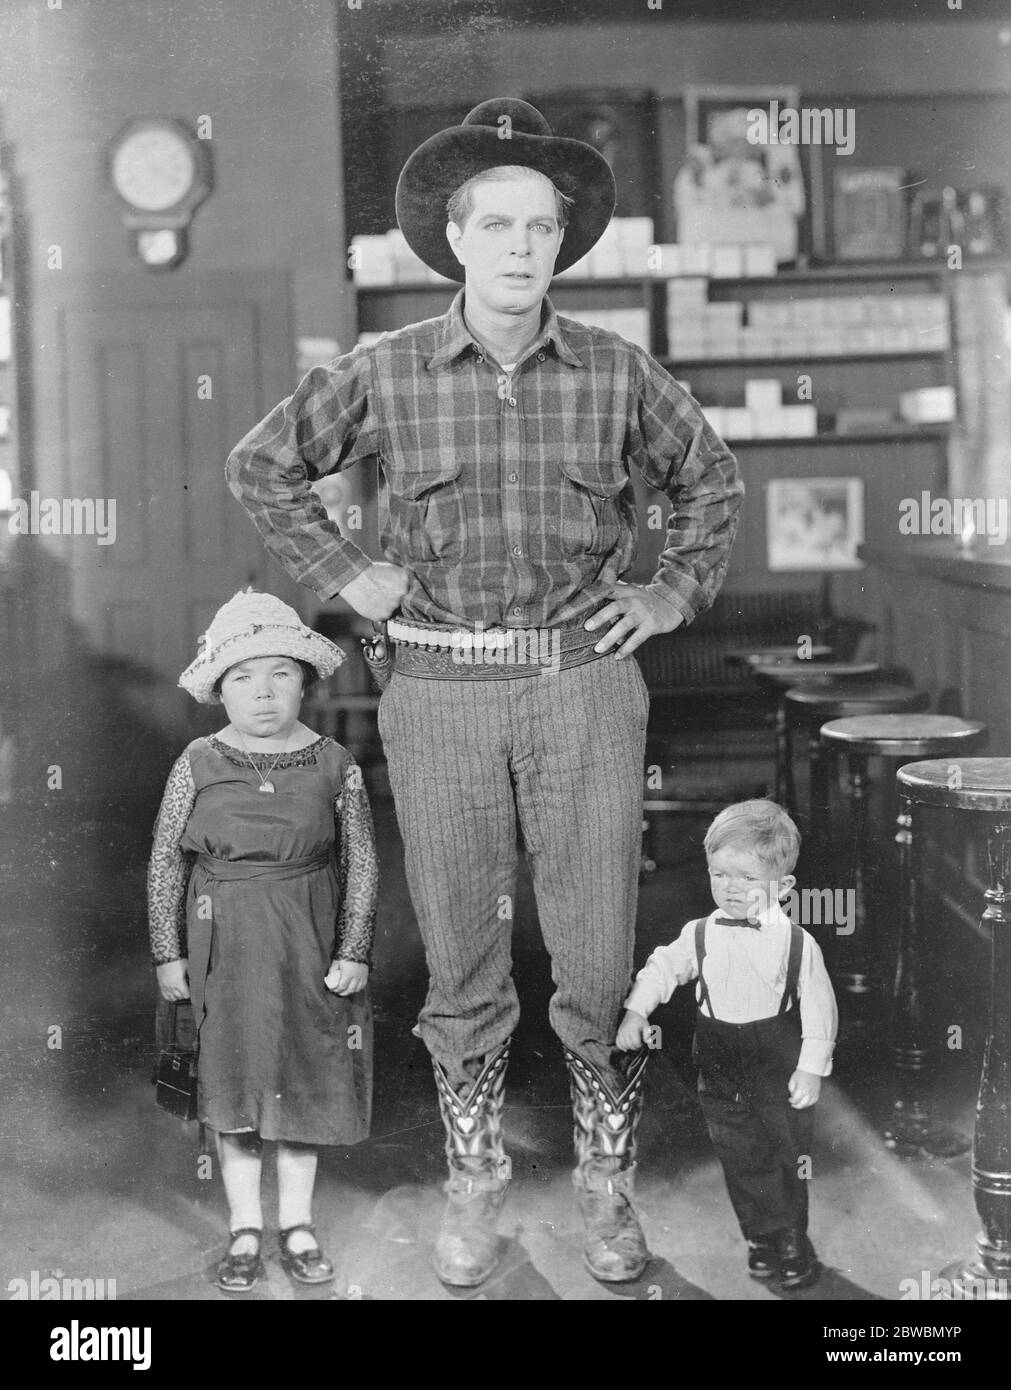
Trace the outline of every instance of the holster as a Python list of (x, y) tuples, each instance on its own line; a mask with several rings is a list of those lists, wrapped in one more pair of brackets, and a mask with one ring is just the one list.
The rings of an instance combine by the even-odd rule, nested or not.
[(393, 670), (393, 657), (391, 643), (387, 635), (386, 623), (373, 621), (373, 636), (369, 638), (362, 638), (363, 656), (378, 689), (383, 692), (389, 684)]

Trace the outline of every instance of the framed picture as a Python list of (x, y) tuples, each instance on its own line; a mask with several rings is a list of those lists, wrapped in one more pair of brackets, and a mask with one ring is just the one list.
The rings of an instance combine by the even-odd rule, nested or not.
[(864, 481), (856, 477), (770, 479), (767, 491), (767, 563), (770, 571), (823, 571), (861, 569), (864, 563), (857, 557), (857, 548), (864, 539)]
[(801, 253), (812, 248), (812, 230), (807, 218), (808, 204), (801, 148), (807, 149), (810, 181), (811, 169), (810, 150), (792, 141), (782, 123), (787, 113), (796, 114), (801, 100), (795, 87), (717, 87), (687, 87), (684, 92), (686, 156), (673, 181), (673, 199), (678, 241), (688, 243), (733, 244), (772, 243), (779, 264), (795, 262)]
[(898, 260), (903, 256), (906, 243), (906, 190), (908, 177), (904, 169), (896, 167), (859, 168), (837, 167), (833, 172), (833, 224), (835, 255), (838, 260), (882, 259)]

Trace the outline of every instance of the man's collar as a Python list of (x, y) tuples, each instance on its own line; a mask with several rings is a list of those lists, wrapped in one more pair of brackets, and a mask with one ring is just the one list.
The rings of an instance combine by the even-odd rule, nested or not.
[[(439, 342), (435, 352), (427, 361), (427, 367), (431, 370), (436, 370), (457, 359), (467, 348), (472, 348), (477, 355), (485, 351), (475, 340), (466, 323), (463, 310), (465, 290), (461, 289), (455, 297), (439, 328)], [(542, 311), (542, 327), (534, 348), (551, 343), (558, 357), (568, 365), (582, 368), (585, 364), (567, 342), (562, 332), (556, 312), (549, 298), (545, 296)]]

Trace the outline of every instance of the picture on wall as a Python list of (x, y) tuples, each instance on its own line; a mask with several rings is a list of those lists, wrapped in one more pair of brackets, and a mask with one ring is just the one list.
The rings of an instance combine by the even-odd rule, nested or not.
[(864, 481), (857, 477), (770, 479), (767, 491), (767, 563), (770, 571), (826, 571), (864, 568), (856, 550), (864, 538)]
[(687, 87), (684, 92), (686, 156), (674, 179), (673, 202), (679, 243), (737, 244), (772, 243), (779, 264), (795, 262), (804, 242), (801, 234), (808, 205), (799, 145), (780, 139), (783, 113), (796, 112), (800, 99), (797, 88)]

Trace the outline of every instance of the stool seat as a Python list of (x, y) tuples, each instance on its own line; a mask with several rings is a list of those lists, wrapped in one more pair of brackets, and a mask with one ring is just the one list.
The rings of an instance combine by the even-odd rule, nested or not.
[(807, 720), (816, 718), (822, 722), (863, 714), (880, 714), (907, 711), (921, 711), (926, 709), (930, 700), (929, 693), (911, 686), (888, 683), (848, 683), (823, 682), (787, 689), (785, 697), (787, 708), (791, 715)]
[(907, 712), (903, 713), (877, 713), (839, 718), (824, 724), (820, 731), (822, 742), (843, 751), (882, 757), (927, 758), (958, 751), (975, 743), (986, 733), (986, 725), (953, 716)]
[(784, 689), (804, 683), (829, 680), (845, 680), (871, 676), (881, 668), (877, 662), (841, 662), (813, 661), (771, 662), (749, 658), (747, 663), (753, 676), (761, 683)]
[[(730, 649), (724, 655), (724, 660), (729, 665), (737, 666), (752, 663), (783, 664), (799, 661), (796, 642), (791, 645)], [(834, 649), (830, 646), (814, 644), (810, 649), (810, 658), (826, 662), (832, 658)]]
[(901, 793), (909, 799), (923, 805), (989, 813), (1011, 812), (1011, 758), (965, 758), (957, 764), (959, 771), (958, 786), (952, 787), (951, 765), (946, 759), (919, 761), (901, 767), (896, 774)]

